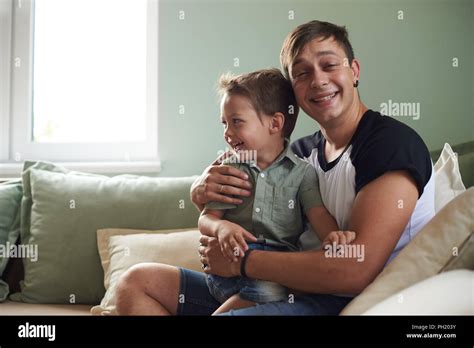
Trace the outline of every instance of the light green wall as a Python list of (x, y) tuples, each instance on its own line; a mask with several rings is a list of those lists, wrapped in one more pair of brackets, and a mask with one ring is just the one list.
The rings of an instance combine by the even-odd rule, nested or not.
[[(347, 26), (356, 57), (361, 61), (361, 83), (359, 89), (362, 99), (369, 108), (379, 110), (382, 102), (420, 102), (421, 119), (398, 118), (418, 131), (430, 149), (440, 148), (445, 141), (454, 144), (474, 140), (473, 114), (474, 46), (474, 6), (472, 0), (413, 0), (409, 1), (367, 0), (308, 0), (204, 1), (160, 0), (159, 49), (160, 64), (159, 97), (159, 145), (163, 169), (160, 176), (182, 176), (200, 173), (215, 157), (218, 151), (225, 148), (218, 116), (219, 112), (214, 84), (220, 74), (227, 71), (241, 73), (265, 67), (279, 67), (279, 53), (285, 35), (299, 24), (316, 18)], [(318, 130), (316, 123), (301, 112), (292, 140)], [(452, 67), (453, 56), (459, 58), (459, 68)], [(399, 10), (403, 11), (404, 20), (397, 19)], [(294, 11), (295, 20), (289, 20), (289, 11)], [(239, 58), (240, 67), (234, 67), (234, 58)], [(180, 20), (180, 11), (184, 11), (184, 20)], [(180, 114), (180, 105), (184, 105), (184, 114)]]

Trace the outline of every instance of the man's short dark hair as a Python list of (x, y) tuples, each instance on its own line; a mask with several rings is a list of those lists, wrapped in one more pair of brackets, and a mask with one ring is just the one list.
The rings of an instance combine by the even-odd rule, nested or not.
[(345, 26), (340, 26), (327, 22), (314, 20), (299, 26), (289, 33), (285, 40), (281, 51), (280, 58), (281, 65), (286, 77), (290, 80), (289, 69), (295, 59), (305, 45), (314, 39), (319, 38), (324, 40), (331, 37), (342, 46), (347, 56), (349, 65), (351, 64), (354, 58), (354, 54), (353, 49), (349, 40), (348, 33)]

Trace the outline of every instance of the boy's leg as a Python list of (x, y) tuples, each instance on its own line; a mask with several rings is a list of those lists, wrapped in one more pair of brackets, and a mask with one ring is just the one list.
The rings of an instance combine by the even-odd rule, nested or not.
[(235, 294), (225, 301), (213, 314), (214, 315), (215, 315), (227, 312), (233, 309), (239, 309), (253, 306), (257, 303), (254, 302), (245, 300), (241, 298), (239, 294)]

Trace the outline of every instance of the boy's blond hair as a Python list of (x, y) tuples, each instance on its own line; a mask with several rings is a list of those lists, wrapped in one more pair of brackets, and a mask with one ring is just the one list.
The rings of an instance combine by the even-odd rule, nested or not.
[(231, 95), (241, 95), (249, 98), (261, 120), (261, 114), (272, 115), (278, 112), (282, 113), (285, 119), (283, 130), (283, 137), (289, 138), (294, 129), (299, 109), (291, 84), (277, 68), (265, 69), (239, 75), (234, 75), (230, 73), (224, 74), (220, 77), (218, 84), (218, 92), (221, 97), (226, 94)]

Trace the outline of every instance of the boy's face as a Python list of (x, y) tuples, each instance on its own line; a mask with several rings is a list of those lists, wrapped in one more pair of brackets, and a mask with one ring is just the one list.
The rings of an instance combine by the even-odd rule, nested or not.
[(331, 37), (324, 40), (316, 38), (305, 45), (289, 68), (289, 73), (298, 104), (306, 113), (323, 127), (328, 126), (336, 119), (358, 105), (358, 100), (355, 87), (353, 85), (355, 81), (359, 79), (359, 65), (355, 58), (349, 67), (347, 56), (341, 45)]
[(234, 151), (248, 150), (252, 150), (263, 151), (269, 145), (270, 139), (270, 129), (271, 117), (263, 115), (262, 120), (260, 120), (256, 111), (248, 98), (240, 95), (230, 95), (226, 93), (222, 99), (221, 104), (221, 114), (220, 118), (224, 128), (224, 139)]

